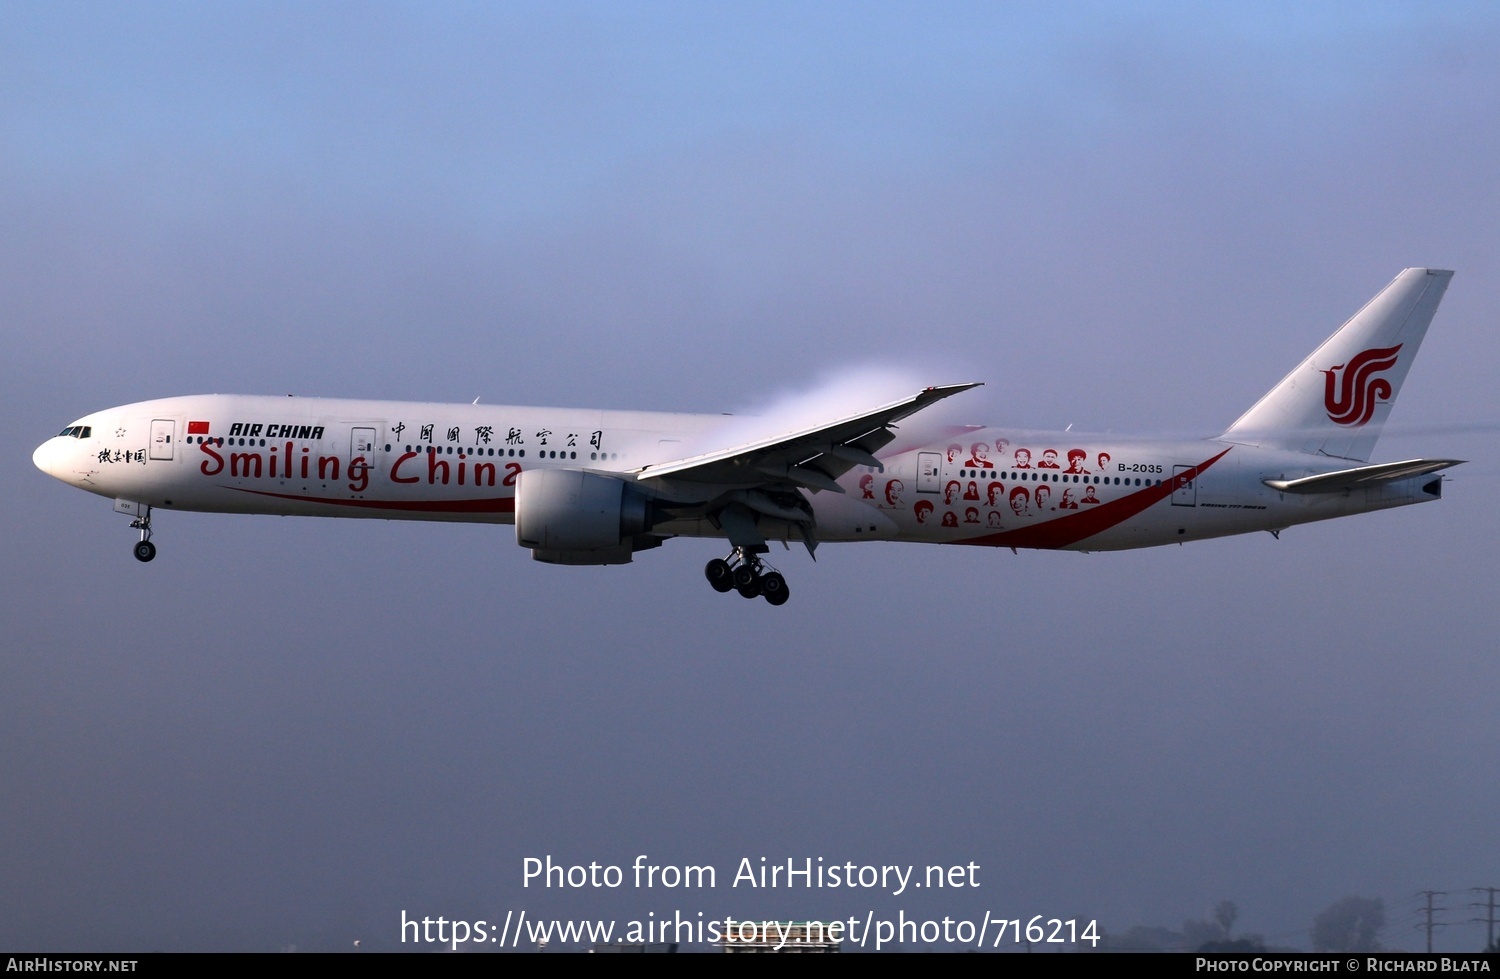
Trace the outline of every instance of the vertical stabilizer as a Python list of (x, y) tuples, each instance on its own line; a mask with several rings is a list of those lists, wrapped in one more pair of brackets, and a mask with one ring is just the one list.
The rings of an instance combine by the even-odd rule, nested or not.
[(1443, 269), (1407, 268), (1221, 435), (1225, 441), (1367, 461), (1453, 273)]

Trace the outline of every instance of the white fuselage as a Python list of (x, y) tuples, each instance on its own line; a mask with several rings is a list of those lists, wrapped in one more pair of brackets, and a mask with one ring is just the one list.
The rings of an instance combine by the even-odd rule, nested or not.
[[(206, 395), (142, 402), (89, 414), (36, 449), (36, 465), (58, 479), (105, 497), (167, 510), (513, 523), (517, 477), (525, 471), (560, 467), (633, 477), (640, 469), (687, 457), (726, 422), (722, 416), (625, 411), (220, 395)], [(1155, 441), (983, 428), (924, 446), (894, 444), (879, 454), (884, 469), (859, 464), (837, 480), (846, 493), (804, 491), (814, 511), (818, 541), (879, 539), (1028, 548), (1103, 550), (1142, 547), (1263, 530), (1436, 499), (1442, 478), (1427, 474), (1334, 494), (1298, 495), (1269, 488), (1264, 479), (1289, 480), (1347, 468), (1349, 461), (1220, 441)], [(664, 536), (724, 536), (710, 519), (689, 513), (654, 528)], [(792, 526), (771, 518), (760, 523), (767, 539), (797, 539)], [(656, 492), (683, 492), (664, 483)]]

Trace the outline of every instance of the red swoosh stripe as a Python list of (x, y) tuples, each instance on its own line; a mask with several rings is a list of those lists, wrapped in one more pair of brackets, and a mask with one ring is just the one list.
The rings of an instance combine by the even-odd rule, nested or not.
[(514, 496), (444, 501), (351, 500), (341, 500), (279, 493), (234, 487), (228, 487), (242, 492), (288, 500), (358, 508), (413, 512), (444, 513), (513, 513), (515, 508)]
[(1178, 483), (1192, 481), (1231, 450), (1227, 448), (1218, 454), (1174, 477), (1114, 500), (1091, 507), (1087, 510), (1050, 520), (1040, 524), (953, 542), (957, 544), (1055, 549), (1069, 546), (1112, 528), (1169, 497)]

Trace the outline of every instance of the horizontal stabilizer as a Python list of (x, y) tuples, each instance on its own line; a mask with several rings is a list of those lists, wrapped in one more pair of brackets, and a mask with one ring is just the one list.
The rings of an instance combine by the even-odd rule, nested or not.
[(1359, 467), (1296, 479), (1264, 479), (1263, 484), (1279, 491), (1300, 494), (1315, 494), (1344, 492), (1358, 488), (1368, 488), (1381, 484), (1440, 471), (1463, 463), (1465, 460), (1423, 459)]

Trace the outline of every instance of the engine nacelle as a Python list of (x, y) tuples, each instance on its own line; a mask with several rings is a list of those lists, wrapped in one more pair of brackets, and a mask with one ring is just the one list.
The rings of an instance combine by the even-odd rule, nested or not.
[(630, 563), (633, 551), (639, 548), (633, 539), (649, 530), (650, 505), (646, 496), (621, 477), (571, 469), (539, 469), (523, 471), (517, 478), (515, 524), (518, 545), (532, 549), (535, 560), (560, 564), (609, 564)]

